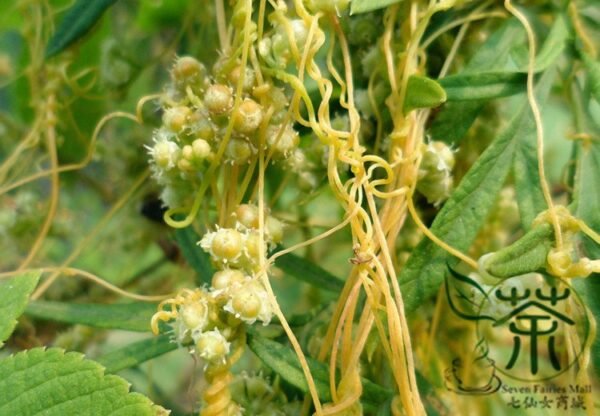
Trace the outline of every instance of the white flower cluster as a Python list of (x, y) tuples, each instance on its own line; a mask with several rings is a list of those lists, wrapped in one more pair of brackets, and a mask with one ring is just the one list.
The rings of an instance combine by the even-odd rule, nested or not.
[[(258, 87), (254, 71), (249, 68), (243, 68), (235, 60), (225, 57), (215, 64), (211, 77), (204, 66), (193, 57), (185, 56), (177, 59), (171, 71), (171, 81), (162, 98), (163, 115), (161, 127), (154, 131), (152, 145), (147, 146), (154, 178), (164, 189), (161, 197), (167, 206), (174, 208), (186, 206), (203, 178), (203, 173), (218, 153), (222, 157), (219, 162), (241, 165), (249, 163), (256, 154), (260, 143), (264, 143), (273, 160), (286, 160), (298, 148), (299, 134), (293, 129), (287, 116), (288, 102), (283, 90), (266, 82)], [(238, 105), (234, 106), (236, 98), (235, 90), (243, 74), (242, 93)], [(269, 113), (268, 124), (264, 116)], [(228, 128), (231, 122), (233, 129)]]
[[(210, 364), (224, 364), (231, 349), (231, 341), (235, 334), (235, 328), (243, 322), (249, 324), (259, 321), (266, 325), (270, 322), (273, 313), (267, 292), (261, 282), (237, 269), (224, 268), (213, 275), (210, 289), (199, 288), (192, 291), (186, 290), (172, 300), (172, 304), (177, 305), (176, 313), (161, 311), (157, 314), (160, 320), (169, 320), (174, 333), (176, 341), (180, 344), (193, 344), (196, 354)], [(159, 316), (165, 314), (165, 319)]]
[(206, 233), (198, 244), (210, 255), (215, 265), (221, 269), (213, 276), (212, 289), (213, 295), (225, 301), (224, 310), (245, 322), (251, 324), (258, 320), (267, 325), (270, 321), (273, 313), (266, 290), (263, 285), (254, 275), (259, 270), (260, 256), (266, 256), (268, 247), (281, 242), (283, 235), (283, 224), (274, 217), (265, 215), (265, 231), (262, 243), (258, 228), (259, 224), (258, 207), (248, 204), (241, 204), (235, 211), (232, 218), (235, 222), (234, 228), (219, 228), (215, 231)]

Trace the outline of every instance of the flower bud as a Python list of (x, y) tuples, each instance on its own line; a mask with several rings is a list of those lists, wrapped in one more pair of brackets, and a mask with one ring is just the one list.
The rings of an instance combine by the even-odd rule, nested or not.
[(191, 114), (191, 110), (185, 106), (178, 106), (166, 110), (163, 116), (163, 123), (167, 128), (176, 133), (181, 132), (186, 126), (188, 118)]
[(252, 146), (246, 140), (239, 138), (231, 138), (228, 144), (226, 149), (225, 154), (230, 161), (236, 164), (241, 164), (246, 163), (253, 153)]
[(171, 75), (174, 82), (187, 84), (196, 83), (204, 78), (206, 74), (206, 69), (203, 64), (194, 58), (189, 56), (183, 56), (176, 60), (171, 71)]
[(235, 129), (239, 132), (245, 134), (250, 134), (257, 130), (262, 120), (263, 116), (262, 107), (252, 99), (245, 99), (236, 110), (233, 115), (233, 124)]
[(226, 357), (230, 350), (230, 344), (220, 332), (216, 328), (215, 330), (202, 333), (198, 336), (195, 344), (198, 355), (210, 363), (214, 363), (225, 362)]
[(254, 291), (248, 290), (237, 290), (231, 298), (231, 307), (237, 317), (245, 321), (255, 321), (259, 314), (261, 309), (261, 299)]
[(226, 290), (233, 287), (237, 285), (241, 285), (245, 280), (245, 276), (241, 271), (234, 269), (223, 269), (225, 270), (218, 271), (213, 275), (212, 282), (212, 288), (216, 290)]
[(192, 303), (184, 304), (179, 311), (179, 315), (183, 323), (188, 330), (193, 331), (203, 330), (208, 322), (208, 309), (206, 301), (203, 299)]
[(266, 290), (258, 280), (253, 280), (248, 282), (244, 285), (236, 289), (231, 295), (231, 299), (224, 308), (226, 310), (245, 322), (251, 324), (258, 320), (262, 321), (264, 325), (268, 324), (272, 317), (273, 313)]
[(209, 156), (211, 152), (211, 148), (207, 141), (201, 139), (197, 139), (192, 142), (191, 146), (193, 157), (197, 160), (201, 160), (205, 159)]
[[(256, 81), (255, 72), (251, 69), (246, 67), (244, 73), (244, 78), (242, 88), (244, 92), (250, 92), (254, 86)], [(242, 70), (242, 66), (236, 66), (229, 74), (229, 80), (232, 86), (236, 88), (239, 81)]]
[(215, 256), (223, 259), (232, 260), (236, 258), (241, 253), (242, 247), (242, 236), (237, 230), (229, 229), (219, 229), (216, 233), (212, 242), (211, 248)]
[(238, 206), (235, 212), (235, 216), (238, 222), (247, 228), (258, 228), (259, 223), (258, 209), (256, 206), (248, 204), (243, 204)]
[(280, 243), (283, 238), (283, 230), (284, 226), (279, 220), (273, 217), (269, 216), (266, 220), (267, 235), (271, 241), (276, 244)]
[(269, 126), (266, 133), (266, 139), (268, 146), (272, 148), (276, 154), (286, 157), (298, 146), (299, 138), (298, 133), (289, 125), (282, 130), (281, 126)]
[(210, 112), (217, 115), (223, 114), (229, 111), (233, 105), (233, 94), (231, 89), (225, 85), (219, 84), (212, 84), (207, 90), (204, 97), (204, 103)]

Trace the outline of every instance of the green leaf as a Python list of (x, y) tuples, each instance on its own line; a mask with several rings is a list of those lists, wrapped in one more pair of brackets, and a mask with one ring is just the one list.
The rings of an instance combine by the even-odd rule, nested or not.
[(411, 75), (408, 80), (407, 87), (406, 98), (404, 104), (404, 111), (407, 112), (419, 108), (431, 108), (439, 106), (446, 101), (446, 92), (438, 82), (426, 77), (415, 75)]
[[(460, 141), (466, 133), (487, 101), (493, 98), (499, 98), (525, 91), (527, 67), (513, 72), (502, 71), (507, 67), (507, 60), (511, 52), (523, 37), (523, 30), (515, 19), (509, 20), (485, 42), (460, 74), (449, 76), (439, 80), (448, 95), (448, 102), (436, 117), (429, 130), (433, 139), (440, 140), (450, 143)], [(535, 67), (535, 72), (541, 72), (549, 68), (563, 52), (569, 38), (569, 32), (564, 15), (558, 15), (536, 58)], [(458, 103), (454, 101), (466, 101)]]
[[(270, 368), (278, 374), (287, 382), (299, 389), (304, 393), (308, 393), (308, 386), (298, 359), (294, 351), (290, 348), (272, 340), (257, 335), (253, 330), (248, 333), (248, 345), (253, 352)], [(307, 356), (307, 361), (314, 379), (318, 394), (320, 399), (324, 401), (330, 401), (331, 397), (329, 387), (329, 374), (327, 365), (311, 358)], [(376, 406), (392, 396), (393, 392), (382, 387), (366, 379), (362, 378), (363, 392), (361, 399), (364, 403)]]
[[(431, 228), (432, 233), (451, 246), (463, 251), (468, 249), (485, 221), (490, 210), (509, 173), (518, 139), (525, 134), (530, 134), (534, 126), (534, 122), (525, 96), (514, 117), (474, 164), (435, 218)], [(458, 261), (430, 240), (425, 238), (412, 253), (400, 276), (406, 310), (410, 312), (418, 308), (427, 299), (438, 291), (448, 264), (453, 265)], [(543, 101), (549, 91), (554, 73), (547, 72), (538, 85), (538, 100)]]
[(487, 73), (466, 74), (452, 75), (439, 80), (439, 84), (443, 87), (446, 92), (448, 101), (468, 101), (487, 100), (509, 96), (523, 92), (526, 88), (526, 83), (527, 75), (519, 72), (485, 72)]
[(520, 216), (520, 220), (524, 229), (528, 230), (536, 216), (547, 207), (540, 185), (540, 179), (538, 169), (537, 146), (534, 130), (531, 133), (522, 135), (517, 142), (513, 164), (513, 173), (517, 200)]
[[(578, 218), (584, 221), (587, 225), (598, 233), (600, 229), (600, 215), (598, 215), (598, 207), (600, 207), (600, 188), (597, 183), (600, 176), (600, 143), (592, 142), (590, 146), (580, 145), (579, 154), (581, 155), (578, 166), (575, 185), (575, 202), (576, 208), (575, 213)], [(600, 273), (594, 273), (582, 282), (583, 289), (578, 291), (585, 297), (586, 303), (598, 323), (600, 319)], [(583, 250), (590, 259), (600, 259), (600, 246), (588, 237), (583, 237)], [(597, 375), (600, 374), (600, 331), (598, 331), (592, 349), (592, 358)]]
[(40, 276), (40, 272), (28, 272), (8, 279), (4, 279), (0, 280), (0, 347), (2, 347), (4, 342), (12, 333), (17, 323), (16, 319), (23, 313), (27, 304), (29, 297), (37, 285)]
[(84, 359), (82, 354), (72, 352), (68, 353), (56, 348), (49, 349), (35, 348), (0, 360), (0, 415), (29, 416), (34, 415), (57, 416), (91, 414), (96, 416), (109, 415), (156, 415), (159, 411), (148, 398), (136, 393), (129, 393), (129, 384), (121, 378), (113, 375), (105, 376), (103, 367), (93, 361)]
[(196, 244), (200, 239), (191, 227), (186, 227), (175, 230), (175, 238), (179, 246), (184, 257), (190, 265), (195, 271), (197, 275), (196, 283), (199, 285), (206, 284), (210, 285), (215, 271), (210, 261), (210, 256)]
[[(308, 389), (300, 363), (295, 353), (292, 349), (277, 342), (260, 336), (254, 331), (248, 331), (248, 346), (266, 365), (278, 374), (286, 381), (303, 392), (308, 394)], [(375, 408), (388, 401), (394, 396), (394, 392), (383, 387), (365, 378), (361, 378), (363, 393), (360, 401), (367, 406)], [(329, 372), (326, 364), (307, 357), (308, 363), (316, 385), (319, 398), (324, 401), (331, 401), (329, 387)], [(439, 415), (438, 409), (446, 408), (440, 401), (435, 398), (435, 392), (433, 387), (418, 371), (416, 377), (419, 390), (423, 398), (428, 415)]]
[(279, 268), (287, 274), (297, 279), (323, 289), (335, 292), (340, 292), (345, 282), (340, 279), (319, 266), (293, 253), (289, 253), (275, 259), (275, 266)]
[(163, 334), (158, 336), (136, 342), (102, 356), (96, 360), (105, 367), (107, 372), (114, 373), (126, 368), (134, 367), (142, 363), (172, 351), (178, 348), (177, 343), (171, 341), (171, 337), (167, 334)]
[(351, 8), (350, 15), (353, 15), (372, 11), (387, 7), (393, 4), (400, 2), (402, 0), (351, 0)]
[(26, 309), (27, 314), (34, 317), (53, 321), (86, 325), (99, 328), (118, 329), (140, 332), (150, 331), (150, 319), (157, 309), (157, 304), (141, 302), (137, 302), (118, 304), (96, 304), (68, 303), (48, 301), (35, 301), (28, 305)]
[(78, 0), (66, 13), (56, 32), (49, 41), (46, 50), (46, 58), (51, 57), (61, 52), (70, 46), (89, 32), (106, 10), (112, 6), (117, 0)]
[[(552, 65), (564, 51), (570, 38), (570, 33), (566, 16), (562, 14), (557, 14), (556, 18), (537, 55), (535, 60), (534, 67), (535, 72), (539, 72), (544, 71)], [(523, 73), (529, 71), (526, 65), (522, 70)]]
[(589, 87), (592, 94), (596, 101), (600, 103), (600, 62), (596, 61), (591, 57), (585, 53), (581, 53), (582, 59), (586, 69), (588, 73), (589, 81)]
[[(502, 70), (506, 65), (511, 50), (524, 36), (524, 32), (517, 19), (509, 19), (497, 30), (492, 34), (471, 59), (461, 74), (469, 74)], [(441, 140), (447, 143), (457, 142), (463, 138), (485, 104), (485, 101), (466, 101), (464, 102), (447, 102), (432, 123), (429, 132), (434, 140)]]

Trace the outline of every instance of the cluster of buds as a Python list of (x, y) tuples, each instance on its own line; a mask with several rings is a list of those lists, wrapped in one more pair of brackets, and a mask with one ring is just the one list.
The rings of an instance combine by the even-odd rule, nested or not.
[(267, 326), (274, 314), (266, 288), (257, 276), (260, 255), (265, 256), (268, 248), (281, 242), (283, 235), (283, 224), (273, 216), (265, 215), (264, 222), (263, 249), (260, 251), (261, 236), (258, 230), (259, 224), (259, 211), (255, 205), (243, 204), (236, 209), (231, 218), (233, 228), (220, 228), (213, 232), (206, 233), (198, 244), (210, 254), (214, 264), (219, 270), (212, 275), (211, 287), (183, 291), (176, 297), (162, 303), (152, 321), (153, 332), (158, 333), (158, 321), (168, 322), (179, 344), (194, 345), (195, 352), (209, 364), (224, 363), (230, 353), (232, 341), (237, 337), (238, 329), (242, 323), (252, 324), (258, 321)]
[[(178, 344), (192, 344), (195, 352), (209, 364), (221, 364), (225, 362), (230, 350), (231, 340), (235, 333), (225, 317), (221, 316), (219, 305), (214, 296), (209, 291), (201, 289), (183, 290), (174, 298), (162, 302), (157, 313), (152, 317), (152, 329), (154, 333), (159, 333), (158, 321), (168, 322)], [(165, 309), (169, 306), (170, 310)]]
[[(186, 206), (210, 163), (228, 163), (234, 165), (243, 165), (253, 161), (261, 144), (271, 155), (272, 160), (286, 159), (297, 150), (299, 142), (298, 133), (293, 129), (287, 116), (288, 101), (283, 90), (267, 82), (258, 85), (254, 71), (225, 56), (215, 64), (211, 75), (204, 65), (192, 57), (186, 56), (177, 59), (171, 71), (171, 82), (162, 97), (163, 114), (161, 127), (154, 131), (152, 145), (147, 147), (154, 177), (164, 189), (161, 196), (166, 205), (172, 208)], [(241, 97), (236, 95), (239, 83), (241, 88)]]
[(208, 364), (213, 365), (225, 364), (231, 350), (231, 345), (238, 336), (238, 329), (242, 323), (252, 324), (258, 320), (265, 325), (269, 323), (273, 314), (266, 290), (261, 282), (239, 270), (227, 268), (216, 272), (213, 276), (210, 288), (198, 288), (194, 290), (184, 290), (175, 297), (162, 303), (152, 320), (152, 328), (155, 333), (159, 332), (158, 321), (168, 322), (176, 342), (181, 345), (192, 345), (194, 352)]
[(268, 248), (280, 243), (283, 237), (283, 224), (274, 217), (265, 215), (264, 224), (264, 233), (262, 241), (259, 230), (259, 222), (258, 207), (248, 204), (241, 204), (235, 211), (231, 217), (235, 224), (230, 228), (219, 228), (215, 231), (206, 233), (201, 240), (199, 244), (210, 256), (217, 267), (241, 269), (249, 273), (258, 272), (259, 257), (266, 254)]
[(268, 215), (264, 216), (264, 231), (262, 238), (259, 229), (259, 212), (256, 206), (248, 204), (241, 204), (232, 215), (233, 228), (219, 228), (215, 231), (206, 233), (198, 244), (211, 256), (215, 266), (220, 269), (213, 277), (212, 290), (216, 297), (223, 302), (225, 310), (244, 322), (251, 324), (258, 320), (267, 325), (273, 314), (266, 290), (256, 276), (261, 263), (260, 259), (265, 257), (269, 247), (272, 247), (281, 242), (283, 235), (283, 224), (275, 218)]
[(259, 46), (259, 52), (261, 56), (269, 66), (282, 69), (288, 66), (292, 62), (294, 50), (299, 55), (303, 53), (307, 39), (308, 29), (304, 21), (300, 19), (289, 19), (284, 13), (285, 9), (276, 11), (270, 16), (273, 23), (273, 29), (269, 35), (263, 38)]

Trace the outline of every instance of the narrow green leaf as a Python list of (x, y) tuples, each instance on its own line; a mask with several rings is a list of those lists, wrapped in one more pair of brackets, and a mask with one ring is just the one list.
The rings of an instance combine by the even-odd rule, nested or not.
[[(307, 394), (308, 389), (300, 363), (295, 353), (292, 349), (277, 342), (258, 335), (253, 330), (248, 335), (248, 346), (266, 365), (278, 374), (286, 381)], [(360, 402), (372, 408), (376, 408), (393, 397), (394, 392), (383, 387), (365, 378), (361, 378), (363, 390)], [(327, 365), (307, 356), (307, 360), (316, 384), (319, 398), (324, 401), (331, 400), (329, 388), (329, 374)], [(424, 400), (427, 414), (434, 416), (439, 414), (438, 409), (443, 409), (444, 405), (436, 399), (433, 387), (418, 371), (416, 377), (419, 390)]]
[(104, 375), (104, 369), (96, 362), (84, 359), (82, 354), (72, 352), (68, 353), (56, 348), (49, 349), (35, 348), (0, 360), (0, 415), (29, 416), (34, 415), (57, 416), (91, 414), (96, 416), (111, 415), (156, 415), (159, 409), (150, 400), (138, 393), (129, 393), (129, 383), (118, 376)]
[[(581, 155), (577, 171), (575, 186), (574, 202), (576, 206), (575, 214), (596, 232), (600, 232), (600, 216), (597, 211), (600, 206), (600, 188), (597, 183), (600, 176), (600, 146), (599, 142), (594, 142), (588, 147), (580, 144), (579, 154)], [(600, 273), (595, 273), (587, 278), (582, 282), (583, 290), (578, 290), (585, 298), (586, 304), (594, 316), (597, 322), (600, 322)], [(591, 238), (583, 237), (583, 248), (587, 256), (592, 259), (600, 259), (600, 245), (596, 244)], [(600, 375), (600, 331), (598, 331), (592, 349), (592, 357), (596, 373)]]
[[(278, 374), (287, 382), (299, 389), (304, 393), (308, 393), (308, 386), (298, 359), (294, 351), (290, 348), (272, 340), (260, 336), (253, 332), (249, 332), (248, 337), (248, 345), (253, 352), (270, 368)], [(319, 397), (322, 401), (330, 401), (331, 397), (329, 387), (329, 381), (328, 366), (324, 363), (320, 362), (309, 357), (306, 357), (314, 379)], [(361, 381), (363, 385), (363, 395), (361, 398), (362, 402), (372, 405), (377, 405), (392, 396), (393, 392), (386, 389), (362, 377)]]
[[(294, 386), (303, 392), (308, 393), (308, 386), (300, 363), (294, 351), (288, 347), (258, 335), (251, 331), (248, 332), (248, 346), (263, 362), (266, 365), (279, 375), (287, 382)], [(331, 397), (328, 382), (329, 378), (328, 374), (328, 370), (325, 364), (313, 360), (307, 357), (309, 364), (315, 383), (318, 395), (321, 400), (330, 401)]]
[(600, 63), (585, 53), (581, 53), (584, 64), (588, 74), (589, 80), (589, 87), (592, 94), (596, 101), (600, 103)]
[[(535, 72), (539, 72), (544, 71), (552, 65), (564, 51), (567, 45), (570, 35), (566, 16), (562, 14), (558, 14), (536, 57), (534, 67)], [(527, 66), (524, 66), (521, 71), (527, 73), (528, 69)]]
[(170, 336), (166, 334), (161, 335), (136, 342), (119, 349), (106, 354), (96, 360), (107, 369), (105, 370), (110, 373), (115, 373), (126, 368), (134, 367), (142, 363), (177, 349), (179, 345), (172, 341)]
[(527, 231), (538, 214), (547, 208), (543, 194), (540, 187), (540, 179), (538, 169), (537, 146), (534, 131), (530, 133), (525, 134), (518, 139), (513, 164), (513, 173), (517, 200), (520, 216), (520, 220), (524, 229)]
[(402, 1), (400, 0), (351, 0), (351, 8), (350, 15), (353, 15), (372, 11), (387, 7), (393, 4)]
[[(504, 183), (511, 167), (517, 141), (523, 134), (530, 134), (535, 125), (525, 97), (521, 105), (508, 125), (484, 152), (463, 179), (436, 217), (431, 228), (432, 233), (450, 245), (460, 250), (466, 251), (476, 236), (494, 203), (496, 198)], [(428, 239), (424, 239), (412, 253), (400, 276), (406, 310), (410, 312), (419, 307), (427, 299), (438, 291), (448, 264), (453, 265), (457, 260)], [(550, 71), (543, 77), (538, 86), (538, 100), (543, 101), (549, 91), (553, 75)]]
[(526, 88), (526, 74), (515, 72), (485, 72), (487, 73), (466, 74), (452, 75), (439, 80), (439, 84), (443, 87), (446, 92), (448, 101), (468, 101), (487, 100), (509, 96), (523, 92)]
[(406, 97), (404, 104), (404, 111), (407, 112), (419, 108), (431, 108), (439, 106), (446, 101), (446, 92), (438, 82), (426, 77), (416, 75), (412, 75), (408, 78)]
[(17, 323), (16, 319), (23, 313), (27, 304), (29, 297), (37, 285), (40, 276), (40, 272), (29, 272), (7, 279), (0, 280), (0, 347), (2, 347), (4, 342), (12, 333)]
[[(439, 80), (448, 95), (448, 102), (436, 117), (429, 130), (432, 138), (450, 143), (458, 141), (462, 139), (487, 101), (493, 98), (499, 98), (525, 91), (527, 67), (522, 68), (518, 71), (510, 72), (503, 71), (507, 66), (507, 60), (511, 52), (523, 37), (523, 31), (516, 20), (511, 19), (493, 34), (482, 46), (460, 74), (449, 76)], [(563, 52), (570, 36), (564, 15), (558, 15), (536, 58), (535, 72), (544, 72)], [(466, 101), (457, 103), (454, 101)]]
[(339, 292), (343, 289), (344, 282), (340, 279), (319, 266), (293, 253), (289, 253), (275, 259), (275, 265), (287, 274), (297, 279), (323, 289), (335, 292)]
[(46, 58), (54, 56), (70, 46), (86, 34), (87, 34), (107, 9), (111, 7), (117, 0), (77, 0), (75, 4), (69, 9), (57, 29), (56, 32), (49, 41), (46, 50)]
[(114, 329), (120, 329), (139, 332), (143, 332), (150, 331), (150, 320), (152, 316), (156, 311), (157, 305), (152, 303), (137, 302), (118, 304), (96, 304), (68, 303), (48, 301), (35, 301), (28, 305), (26, 309), (26, 313), (31, 316), (42, 319), (73, 324), (81, 324), (99, 328)]
[(488, 39), (478, 48), (461, 73), (465, 74), (469, 74), (485, 72), (501, 71), (506, 68), (510, 60), (510, 54), (516, 45), (522, 44), (526, 39), (526, 34), (520, 22), (515, 18), (510, 18), (500, 25), (498, 29), (490, 35)]
[(200, 248), (197, 243), (200, 239), (191, 227), (186, 227), (175, 230), (175, 238), (179, 246), (184, 257), (192, 268), (194, 269), (197, 275), (196, 283), (199, 285), (206, 284), (211, 284), (212, 277), (215, 271), (211, 263), (209, 254)]
[[(506, 65), (510, 51), (524, 36), (524, 32), (517, 19), (509, 19), (492, 34), (471, 59), (461, 74), (469, 74), (502, 70)], [(485, 101), (467, 101), (463, 102), (447, 102), (434, 120), (429, 130), (433, 139), (450, 143), (457, 142), (463, 138), (485, 104)]]

